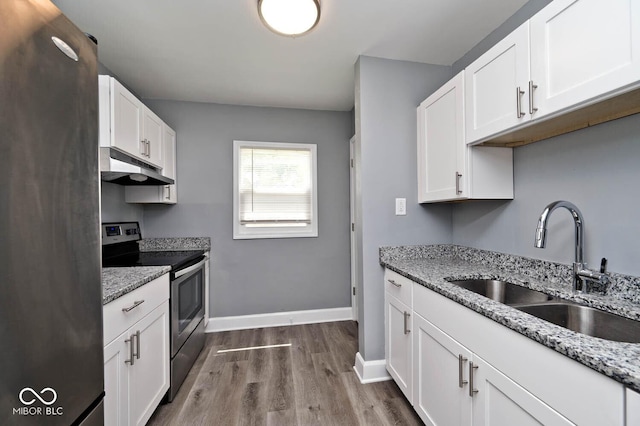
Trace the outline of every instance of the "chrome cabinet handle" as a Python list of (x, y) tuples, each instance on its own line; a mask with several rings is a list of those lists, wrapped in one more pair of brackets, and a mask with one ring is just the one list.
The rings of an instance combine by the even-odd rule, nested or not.
[(171, 186), (169, 185), (165, 186), (165, 187), (167, 190), (167, 197), (166, 195), (165, 199), (170, 200), (171, 196), (171, 192), (170, 191)]
[(530, 80), (529, 83), (529, 111), (530, 115), (532, 115), (539, 109), (534, 107), (533, 91), (538, 88), (538, 86), (534, 84), (532, 80)]
[(516, 95), (517, 113), (517, 117), (518, 119), (522, 118), (525, 114), (522, 110), (521, 100), (522, 94), (523, 96), (525, 92), (521, 90), (519, 86), (516, 89)]
[(465, 387), (463, 386), (468, 383), (468, 381), (463, 379), (463, 374), (464, 364), (468, 359), (461, 354), (460, 353), (458, 357), (459, 365), (459, 382), (458, 384), (460, 388), (461, 388)]
[(410, 317), (410, 313), (409, 313), (405, 311), (404, 314), (404, 333), (405, 335), (410, 333), (411, 330), (408, 327), (408, 318)]
[(462, 191), (460, 188), (460, 179), (462, 176), (463, 175), (456, 171), (456, 194), (458, 194), (458, 195), (462, 193)]
[(387, 281), (396, 287), (400, 288), (403, 285), (399, 283), (398, 283), (391, 279), (388, 279)]
[(144, 300), (139, 300), (141, 301), (134, 301), (134, 304), (131, 306), (126, 308), (122, 308), (123, 313), (124, 312), (128, 312), (132, 310), (137, 307), (143, 303), (144, 303)]
[(474, 389), (474, 370), (478, 368), (479, 367), (472, 362), (470, 362), (469, 365), (469, 396), (473, 398), (475, 394), (478, 393), (478, 389)]
[(133, 340), (135, 335), (132, 334), (129, 339), (125, 339), (125, 343), (129, 343), (129, 351), (130, 359), (125, 360), (125, 364), (129, 364), (132, 366), (134, 365), (135, 361), (134, 344)]
[(147, 140), (148, 153), (147, 156), (150, 157), (151, 157), (151, 147), (150, 142), (151, 141)]
[(134, 335), (136, 338), (136, 353), (135, 355), (137, 359), (140, 359), (140, 332), (138, 329), (136, 332), (132, 337), (132, 339)]

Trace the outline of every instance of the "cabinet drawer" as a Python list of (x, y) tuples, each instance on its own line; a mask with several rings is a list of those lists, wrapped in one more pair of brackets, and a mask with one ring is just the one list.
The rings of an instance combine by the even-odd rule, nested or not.
[(105, 346), (149, 313), (164, 301), (169, 299), (169, 273), (158, 278), (109, 303), (103, 307), (103, 337)]
[(385, 274), (384, 278), (385, 284), (385, 291), (410, 307), (412, 307), (412, 294), (413, 282), (405, 277), (395, 272), (385, 268)]

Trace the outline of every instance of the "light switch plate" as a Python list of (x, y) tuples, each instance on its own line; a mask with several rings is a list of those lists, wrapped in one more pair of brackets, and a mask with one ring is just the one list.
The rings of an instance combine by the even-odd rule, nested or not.
[(395, 214), (398, 215), (406, 215), (406, 198), (396, 198), (395, 201)]

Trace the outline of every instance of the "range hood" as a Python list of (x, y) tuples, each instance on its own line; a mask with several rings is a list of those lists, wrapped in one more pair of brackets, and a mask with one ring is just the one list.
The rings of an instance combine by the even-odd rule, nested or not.
[(149, 186), (170, 185), (176, 182), (172, 179), (161, 175), (158, 169), (142, 161), (109, 147), (100, 147), (100, 168), (102, 181), (123, 185), (145, 185)]

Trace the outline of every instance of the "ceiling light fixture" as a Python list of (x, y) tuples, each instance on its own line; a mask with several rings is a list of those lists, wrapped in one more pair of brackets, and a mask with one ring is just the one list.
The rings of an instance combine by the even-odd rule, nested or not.
[(294, 37), (305, 34), (316, 26), (320, 18), (320, 7), (319, 0), (258, 0), (258, 12), (261, 19), (267, 28), (276, 33), (281, 35)]

